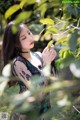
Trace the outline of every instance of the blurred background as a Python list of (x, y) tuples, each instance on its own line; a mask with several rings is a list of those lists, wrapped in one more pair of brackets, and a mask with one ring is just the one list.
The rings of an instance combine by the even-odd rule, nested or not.
[[(10, 79), (10, 75), (6, 77), (2, 75), (3, 64), (2, 51), (2, 47), (3, 37), (6, 25), (11, 21), (15, 20), (15, 25), (17, 25), (23, 22), (28, 26), (34, 35), (35, 45), (35, 46), (32, 51), (38, 51), (42, 52), (42, 51), (47, 44), (48, 44), (51, 40), (57, 53), (57, 57), (55, 59), (51, 64), (51, 68), (53, 69), (55, 65), (55, 67), (56, 75), (51, 74), (50, 73), (48, 77), (47, 73), (50, 70), (46, 66), (47, 72), (45, 73), (46, 77), (51, 80), (52, 84), (52, 85), (48, 86), (47, 91), (51, 91), (51, 102), (52, 110), (47, 113), (47, 117), (48, 116), (50, 120), (79, 120), (80, 118), (80, 1), (78, 0), (29, 0), (0, 0), (0, 112), (6, 112), (6, 111), (10, 114), (17, 106), (17, 110), (25, 111), (27, 115), (29, 113), (32, 117), (28, 120), (35, 118), (33, 119), (37, 119), (37, 115), (34, 116), (35, 111), (32, 108), (32, 106), (30, 106), (30, 102), (26, 104), (25, 99), (20, 100), (20, 95), (17, 99), (17, 97), (19, 90), (19, 86), (17, 85), (8, 88), (8, 84), (7, 84)], [(6, 66), (5, 70), (8, 75), (7, 71), (11, 68), (7, 67)], [(14, 32), (16, 31), (16, 27), (15, 26)]]

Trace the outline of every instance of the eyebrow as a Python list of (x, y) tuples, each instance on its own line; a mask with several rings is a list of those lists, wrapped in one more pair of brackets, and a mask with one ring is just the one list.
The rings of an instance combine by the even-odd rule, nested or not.
[(26, 35), (21, 35), (20, 38), (25, 36)]
[(26, 39), (26, 36), (24, 35), (19, 38), (22, 40)]

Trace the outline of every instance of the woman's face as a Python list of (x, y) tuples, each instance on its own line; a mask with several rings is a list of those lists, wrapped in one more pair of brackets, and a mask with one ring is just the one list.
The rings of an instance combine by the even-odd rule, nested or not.
[(19, 39), (21, 44), (22, 50), (23, 51), (27, 51), (34, 47), (34, 44), (33, 35), (27, 27), (27, 26), (23, 24), (22, 23), (21, 28), (22, 29), (20, 35), (20, 39)]

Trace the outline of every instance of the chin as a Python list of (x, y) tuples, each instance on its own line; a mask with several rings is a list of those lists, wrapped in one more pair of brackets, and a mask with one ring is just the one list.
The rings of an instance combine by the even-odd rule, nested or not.
[(31, 48), (35, 47), (34, 46), (34, 44), (31, 44)]

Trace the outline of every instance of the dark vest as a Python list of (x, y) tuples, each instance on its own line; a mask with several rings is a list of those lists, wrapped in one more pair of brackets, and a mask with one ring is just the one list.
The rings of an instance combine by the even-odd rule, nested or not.
[[(41, 102), (40, 101), (38, 101), (34, 103), (35, 109), (41, 114), (45, 112), (50, 108), (50, 99), (49, 99), (49, 93), (46, 93), (46, 96), (45, 97), (46, 99), (43, 100)], [(23, 62), (27, 66), (28, 70), (31, 72), (32, 75), (41, 75), (40, 71), (34, 66), (28, 60), (21, 56), (16, 57), (16, 61), (14, 63), (15, 64), (16, 61), (20, 61)], [(28, 89), (25, 85), (24, 83), (19, 80), (18, 83), (20, 87), (20, 93)], [(33, 53), (40, 60), (43, 66), (43, 61), (42, 61), (42, 58), (37, 53)], [(44, 81), (42, 81), (42, 83), (40, 85), (43, 85), (44, 84)], [(39, 66), (40, 70), (42, 68), (42, 66)], [(15, 73), (15, 74), (17, 74)], [(14, 69), (13, 69), (14, 70)], [(15, 72), (15, 71), (14, 71)]]

